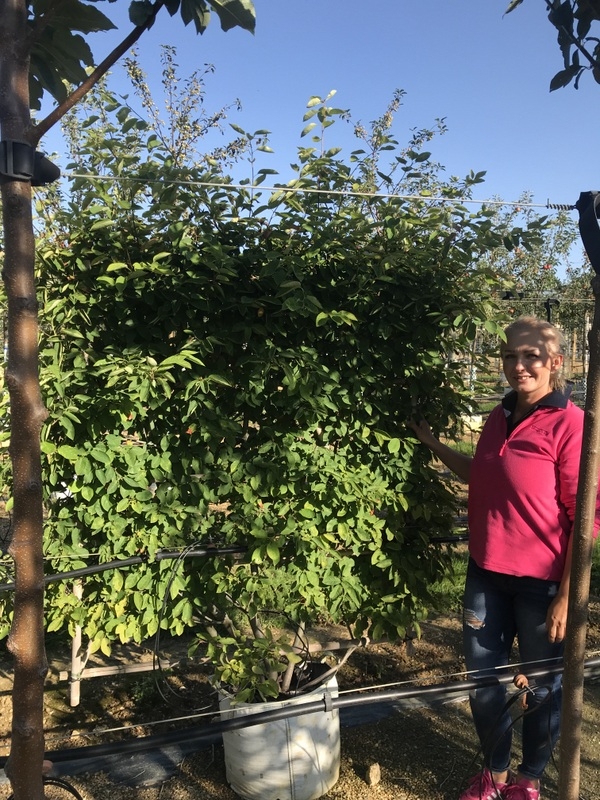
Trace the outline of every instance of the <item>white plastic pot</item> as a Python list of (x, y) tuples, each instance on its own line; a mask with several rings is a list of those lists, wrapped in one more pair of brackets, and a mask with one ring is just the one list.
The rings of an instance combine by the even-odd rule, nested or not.
[[(340, 734), (338, 709), (291, 717), (224, 733), (223, 738), (227, 781), (235, 793), (246, 800), (315, 800), (330, 790), (339, 779), (340, 759)], [(221, 694), (220, 705), (224, 719), (315, 701), (325, 693), (337, 698), (338, 688), (335, 675), (325, 684), (312, 691), (287, 700), (256, 704), (233, 703), (228, 695)]]

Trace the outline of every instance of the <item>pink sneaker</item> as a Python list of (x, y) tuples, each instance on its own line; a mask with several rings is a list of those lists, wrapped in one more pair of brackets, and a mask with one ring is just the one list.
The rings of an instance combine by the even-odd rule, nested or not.
[(521, 779), (520, 781), (512, 783), (506, 785), (502, 791), (502, 796), (503, 800), (540, 800), (540, 790), (534, 786), (532, 782), (526, 779)]
[[(494, 781), (489, 770), (486, 768), (471, 779), (467, 788), (460, 796), (460, 800), (501, 800), (506, 796), (504, 793), (509, 784), (500, 782)], [(521, 800), (518, 795), (512, 800)], [(530, 799), (535, 800), (535, 798)]]

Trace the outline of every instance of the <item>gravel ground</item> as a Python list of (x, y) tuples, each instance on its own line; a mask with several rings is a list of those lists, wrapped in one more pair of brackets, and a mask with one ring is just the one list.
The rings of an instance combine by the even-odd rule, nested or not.
[[(383, 718), (363, 724), (343, 725), (341, 733), (342, 759), (340, 780), (322, 800), (392, 800), (456, 800), (465, 782), (480, 766), (468, 705), (464, 700), (439, 706), (395, 710)], [(407, 654), (405, 648), (388, 645), (373, 646), (353, 655), (340, 676), (340, 688), (386, 684), (392, 681), (408, 680), (416, 675), (424, 682), (449, 681), (461, 668), (458, 619), (449, 617), (426, 623), (413, 655)], [(82, 687), (82, 703), (79, 709), (69, 709), (64, 700), (64, 690), (48, 692), (47, 731), (55, 747), (82, 746), (81, 733), (93, 729), (99, 721), (126, 722), (157, 715), (158, 700), (151, 690), (149, 678), (137, 678), (116, 681), (88, 680)], [(86, 800), (233, 800), (237, 797), (226, 784), (222, 746), (216, 745), (203, 751), (183, 757), (171, 777), (152, 787), (134, 787), (103, 773), (94, 772), (65, 777)], [(582, 736), (581, 793), (583, 800), (600, 800), (600, 686), (594, 682), (586, 688)], [(594, 603), (591, 611), (590, 652), (600, 645), (600, 604)], [(557, 768), (550, 765), (544, 785), (544, 800), (557, 800)], [(9, 694), (5, 691), (0, 698), (0, 718), (5, 738), (9, 712)], [(53, 800), (64, 800), (73, 796), (62, 789), (48, 787), (47, 797)], [(0, 800), (6, 800), (10, 793), (8, 785), (0, 785)], [(514, 745), (520, 744), (517, 731)]]

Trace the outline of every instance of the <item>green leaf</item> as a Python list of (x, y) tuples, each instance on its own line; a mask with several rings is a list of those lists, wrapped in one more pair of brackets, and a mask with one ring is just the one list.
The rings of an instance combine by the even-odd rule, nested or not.
[(74, 461), (78, 458), (80, 454), (80, 450), (78, 448), (66, 445), (60, 445), (57, 450), (58, 454), (64, 458), (70, 461)]
[(234, 27), (240, 27), (254, 34), (256, 22), (255, 10), (251, 0), (208, 0), (211, 6), (219, 17), (222, 30), (227, 31)]
[(185, 26), (193, 21), (197, 32), (201, 34), (206, 30), (210, 20), (210, 13), (204, 0), (181, 0), (181, 16)]
[(267, 554), (272, 561), (274, 565), (278, 564), (280, 560), (280, 551), (276, 544), (272, 542), (267, 542), (266, 548)]
[(137, 27), (145, 26), (154, 14), (153, 4), (148, 0), (131, 0), (129, 7), (129, 18), (132, 24)]
[(568, 67), (570, 68), (559, 71), (552, 79), (550, 83), (550, 91), (554, 91), (560, 88), (564, 88), (576, 77), (580, 70), (579, 68)]
[(115, 221), (111, 219), (103, 219), (105, 220), (100, 220), (94, 223), (90, 226), (90, 230), (94, 231), (102, 229), (109, 227), (114, 227)]

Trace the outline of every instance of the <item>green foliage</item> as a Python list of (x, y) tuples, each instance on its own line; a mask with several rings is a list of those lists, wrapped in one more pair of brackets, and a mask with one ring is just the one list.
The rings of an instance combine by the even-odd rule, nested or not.
[[(97, 7), (97, 3), (88, 3), (75, 0), (31, 0), (28, 4), (28, 21), (31, 37), (30, 82), (30, 108), (40, 109), (44, 92), (48, 92), (58, 103), (62, 103), (68, 95), (68, 87), (83, 83), (87, 77), (86, 68), (94, 66), (94, 58), (91, 50), (83, 35), (115, 29), (115, 25)], [(255, 14), (252, 0), (167, 0), (164, 4), (170, 16), (180, 13), (184, 26), (193, 23), (197, 33), (203, 34), (210, 21), (211, 10), (217, 14), (221, 27), (225, 31), (238, 26), (253, 33), (255, 26)], [(148, 0), (133, 0), (129, 6), (129, 17), (133, 26), (143, 28), (152, 26), (161, 8)]]
[[(325, 129), (347, 113), (313, 97), (305, 117), (315, 122), (308, 143), (299, 148), (294, 178), (270, 195), (255, 188), (235, 189), (217, 166), (183, 166), (164, 143), (130, 108), (104, 93), (101, 111), (78, 126), (78, 171), (98, 175), (94, 180), (74, 178), (69, 196), (49, 195), (37, 249), (42, 320), (42, 388), (49, 414), (43, 433), (44, 485), (49, 488), (45, 548), (54, 572), (142, 553), (146, 560), (139, 570), (118, 569), (86, 578), (82, 602), (66, 584), (52, 584), (47, 593), (47, 626), (50, 631), (81, 624), (94, 647), (108, 653), (112, 640), (142, 640), (162, 628), (176, 634), (199, 621), (206, 625), (212, 654), (228, 680), (248, 694), (252, 674), (262, 696), (271, 696), (283, 645), (277, 640), (247, 641), (209, 632), (240, 613), (250, 621), (266, 609), (283, 610), (295, 625), (323, 618), (353, 626), (355, 634), (404, 636), (436, 601), (430, 588), (448, 568), (449, 552), (431, 539), (451, 529), (455, 501), (403, 423), (423, 410), (437, 432), (447, 428), (467, 407), (460, 362), (482, 325), (491, 335), (499, 331), (490, 297), (495, 274), (476, 266), (484, 254), (503, 245), (489, 209), (470, 212), (459, 202), (482, 178), (481, 172), (443, 183), (425, 147), (434, 132), (418, 131), (404, 148), (391, 137), (389, 112), (373, 124), (368, 153), (358, 148), (346, 162), (326, 141)], [(244, 544), (246, 559), (214, 558), (172, 564), (155, 558), (158, 550), (192, 545)], [(258, 156), (267, 133), (237, 131)], [(538, 236), (536, 220), (530, 228), (508, 232), (517, 245)], [(387, 196), (365, 196), (382, 186)]]
[(439, 612), (446, 613), (452, 612), (460, 613), (462, 609), (464, 588), (468, 562), (468, 547), (462, 543), (454, 546), (450, 565), (444, 576), (430, 588), (436, 599), (436, 605)]
[(200, 634), (199, 639), (207, 643), (206, 654), (214, 667), (214, 679), (222, 687), (236, 687), (236, 702), (248, 702), (265, 701), (278, 698), (281, 693), (281, 676), (287, 669), (289, 664), (295, 665), (302, 661), (301, 656), (295, 651), (285, 632), (277, 635), (268, 627), (258, 636), (244, 635), (242, 630), (234, 628), (230, 625), (229, 630), (221, 633), (207, 632)]
[(64, 0), (59, 3), (48, 0), (33, 0), (29, 5), (29, 23), (32, 33), (32, 40), (29, 87), (31, 108), (39, 109), (44, 91), (48, 92), (60, 103), (67, 97), (67, 83), (75, 85), (83, 82), (87, 78), (86, 67), (93, 67), (93, 57), (90, 47), (80, 33), (87, 34), (115, 29), (114, 25), (96, 6), (76, 0)]
[(570, 336), (573, 355), (578, 356), (580, 351), (582, 361), (586, 360), (588, 345), (588, 332), (594, 312), (594, 295), (592, 289), (592, 282), (593, 270), (587, 259), (581, 267), (569, 267), (566, 272), (566, 280), (563, 286), (559, 315), (561, 326)]
[[(151, 94), (136, 52), (132, 53), (124, 62), (128, 76), (133, 86), (136, 97), (140, 100), (152, 131), (172, 158), (174, 167), (191, 163), (220, 164), (233, 161), (245, 150), (245, 142), (239, 139), (229, 143), (214, 154), (199, 151), (198, 145), (211, 129), (220, 129), (232, 105), (239, 109), (239, 100), (209, 113), (203, 104), (206, 78), (215, 71), (211, 65), (204, 65), (203, 70), (197, 70), (182, 82), (177, 72), (175, 47), (162, 45), (161, 52), (163, 101), (163, 109), (159, 108)], [(130, 128), (139, 128), (142, 123), (134, 117), (132, 108), (129, 124)], [(97, 100), (86, 105), (97, 112), (98, 104)], [(106, 135), (106, 125), (108, 121), (105, 117), (102, 134)]]
[[(594, 80), (600, 84), (600, 41), (597, 36), (597, 30), (591, 27), (600, 20), (600, 8), (595, 0), (555, 0), (547, 3), (549, 21), (557, 31), (557, 40), (563, 61), (563, 68), (551, 79), (550, 92), (573, 83), (576, 90), (583, 74), (587, 71), (591, 71)], [(511, 0), (506, 13), (511, 12), (521, 4), (524, 0)]]
[(593, 595), (600, 596), (600, 549), (598, 546), (594, 546), (592, 557), (591, 579), (590, 584), (590, 591)]

